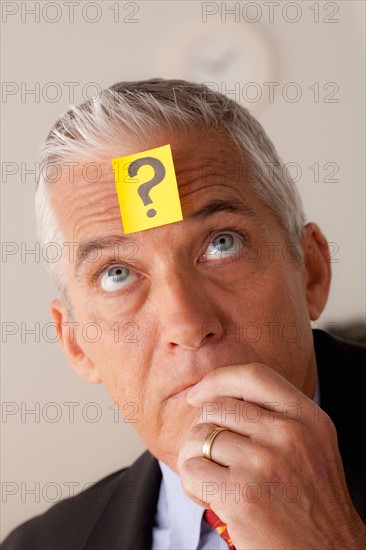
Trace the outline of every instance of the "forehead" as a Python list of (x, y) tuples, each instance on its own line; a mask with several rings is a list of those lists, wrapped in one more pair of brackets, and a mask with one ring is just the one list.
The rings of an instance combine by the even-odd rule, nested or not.
[[(120, 157), (152, 149), (169, 143), (171, 147), (183, 214), (183, 220), (196, 209), (211, 201), (226, 201), (237, 202), (255, 212), (261, 206), (248, 181), (246, 165), (242, 155), (229, 139), (217, 134), (201, 136), (191, 135), (189, 139), (177, 136), (173, 138), (161, 137), (134, 143), (121, 145), (121, 150), (113, 156)], [(97, 238), (115, 233), (124, 235), (111, 161), (112, 155), (75, 163), (71, 169), (69, 165), (63, 171), (62, 178), (51, 187), (51, 200), (60, 228), (65, 240), (80, 242), (88, 238)], [(146, 239), (151, 235), (153, 230), (139, 232)], [(169, 230), (169, 225), (159, 228)]]

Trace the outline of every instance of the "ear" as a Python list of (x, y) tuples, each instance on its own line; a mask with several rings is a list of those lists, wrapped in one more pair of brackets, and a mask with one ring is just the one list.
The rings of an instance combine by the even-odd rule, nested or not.
[(102, 380), (93, 362), (87, 355), (85, 351), (79, 342), (80, 338), (79, 323), (70, 319), (70, 316), (63, 301), (59, 299), (54, 299), (50, 306), (50, 313), (55, 323), (59, 339), (66, 357), (81, 378), (93, 383), (101, 383)]
[(318, 226), (314, 223), (309, 223), (305, 225), (305, 232), (300, 242), (304, 253), (304, 268), (306, 280), (306, 297), (310, 319), (315, 320), (319, 317), (325, 306), (328, 298), (331, 278), (331, 270), (329, 249), (327, 241)]

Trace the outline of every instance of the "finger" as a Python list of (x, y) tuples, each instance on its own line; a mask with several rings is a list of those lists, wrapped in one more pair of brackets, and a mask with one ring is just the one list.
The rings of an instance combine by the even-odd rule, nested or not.
[(226, 483), (227, 477), (226, 473), (227, 469), (217, 464), (202, 457), (193, 456), (189, 458), (180, 464), (178, 471), (185, 494), (190, 498), (199, 504), (206, 507), (216, 500), (220, 492), (220, 488), (222, 484)]
[(264, 409), (255, 404), (231, 397), (220, 397), (212, 401), (204, 401), (201, 405), (201, 414), (200, 423), (209, 423), (221, 427), (226, 427), (231, 431), (241, 435), (248, 436), (256, 435), (257, 436), (263, 435), (267, 430), (268, 423), (271, 423), (271, 429), (276, 416), (275, 411), (276, 407), (272, 410)]
[(192, 405), (196, 405), (205, 401), (212, 401), (215, 397), (222, 396), (229, 396), (233, 397), (256, 404), (261, 407), (271, 410), (275, 407), (294, 401), (306, 404), (310, 401), (303, 393), (271, 368), (265, 365), (258, 363), (250, 363), (245, 365), (234, 365), (217, 368), (209, 373), (198, 383), (190, 389), (186, 396), (187, 401)]
[[(218, 432), (211, 445), (211, 461), (224, 467), (230, 467), (244, 462), (247, 454), (248, 442), (248, 438), (244, 436), (234, 433), (229, 430)], [(186, 460), (192, 457), (203, 457), (203, 447), (206, 437), (217, 427), (213, 424), (206, 424), (202, 423), (195, 426), (190, 430), (189, 437), (180, 450), (177, 463), (177, 469)]]

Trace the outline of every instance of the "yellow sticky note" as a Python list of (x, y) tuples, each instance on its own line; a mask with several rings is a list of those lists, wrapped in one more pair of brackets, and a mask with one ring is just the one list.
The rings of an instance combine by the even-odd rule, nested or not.
[(112, 164), (123, 225), (124, 233), (127, 234), (179, 221), (183, 219), (170, 144), (164, 146), (127, 156), (112, 159)]

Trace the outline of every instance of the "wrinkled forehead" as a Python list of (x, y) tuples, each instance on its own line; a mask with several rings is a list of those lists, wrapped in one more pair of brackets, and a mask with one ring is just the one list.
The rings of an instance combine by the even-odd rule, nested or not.
[(171, 138), (163, 137), (121, 145), (121, 149), (114, 156), (101, 154), (96, 157), (64, 164), (60, 180), (51, 185), (51, 202), (63, 236), (67, 239), (78, 241), (88, 234), (98, 235), (116, 231), (123, 234), (123, 229), (112, 164), (112, 159), (134, 154), (170, 143), (183, 215), (188, 216), (194, 209), (205, 201), (230, 199), (253, 205), (254, 209), (256, 200), (245, 174), (245, 161), (242, 153), (224, 135), (212, 135), (190, 136), (189, 140), (177, 137)]

